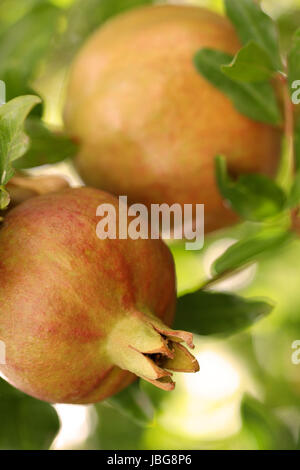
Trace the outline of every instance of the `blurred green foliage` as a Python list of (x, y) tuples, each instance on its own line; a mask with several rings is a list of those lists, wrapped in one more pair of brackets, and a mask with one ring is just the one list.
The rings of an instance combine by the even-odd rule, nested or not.
[(57, 433), (59, 429), (59, 420), (54, 408), (50, 405), (30, 397), (20, 392), (16, 389), (7, 384), (4, 380), (0, 379), (0, 449), (40, 450), (44, 450), (48, 449)]
[[(187, 322), (182, 322), (187, 303), (196, 304), (194, 315), (189, 318), (191, 328), (203, 334), (232, 334), (254, 323), (254, 327), (225, 340), (213, 337), (210, 347), (222, 357), (231, 352), (228, 361), (242, 375), (245, 370), (250, 377), (251, 386), (242, 382), (231, 398), (238, 411), (237, 427), (233, 429), (222, 424), (222, 437), (218, 437), (217, 426), (215, 438), (205, 438), (197, 429), (188, 433), (180, 420), (188, 415), (188, 403), (193, 403), (193, 413), (199, 413), (199, 421), (205, 414), (205, 410), (198, 410), (202, 400), (202, 383), (191, 386), (188, 390), (179, 382), (178, 390), (171, 394), (158, 390), (148, 383), (137, 382), (120, 394), (94, 407), (97, 420), (86, 439), (78, 447), (89, 449), (137, 449), (141, 448), (188, 449), (216, 448), (221, 449), (292, 449), (300, 446), (300, 368), (291, 362), (291, 343), (300, 337), (300, 297), (299, 293), (300, 263), (300, 241), (289, 237), (282, 243), (282, 233), (265, 232), (257, 222), (265, 221), (266, 214), (273, 217), (283, 208), (285, 201), (281, 189), (269, 181), (256, 179), (235, 182), (233, 200), (240, 202), (240, 195), (244, 194), (255, 221), (208, 237), (202, 253), (186, 252), (179, 243), (171, 246), (176, 264), (180, 297), (178, 327), (187, 327)], [(21, 94), (40, 91), (41, 82), (46, 105), (55, 99), (50, 91), (52, 80), (60, 70), (65, 71), (81, 45), (94, 30), (115, 14), (142, 4), (150, 4), (152, 0), (26, 0), (0, 0), (0, 79), (5, 80), (9, 99)], [(0, 449), (45, 449), (50, 447), (59, 429), (57, 413), (52, 406), (29, 397), (13, 388), (0, 378)], [(45, 163), (55, 163), (71, 156), (76, 151), (74, 146), (62, 133), (54, 134), (43, 120), (43, 109), (39, 107), (26, 123), (26, 129), (33, 143), (28, 153), (17, 162), (18, 168), (28, 168)], [(220, 257), (218, 252), (209, 268), (218, 274), (239, 268), (245, 263), (255, 265), (256, 273), (243, 288), (232, 285), (232, 293), (214, 295), (208, 292), (193, 292), (208, 280), (207, 253), (214, 249), (214, 244), (221, 239), (238, 241)], [(290, 49), (292, 35), (299, 26), (300, 12), (300, 1), (266, 0), (262, 3), (278, 22), (282, 50)], [(196, 0), (188, 2), (224, 11), (224, 4), (219, 0)], [(265, 94), (263, 106), (276, 122), (278, 108), (270, 107), (271, 100)], [(217, 405), (214, 401), (209, 410), (212, 415), (219, 406), (222, 411), (227, 399), (223, 397)], [(172, 412), (178, 420), (178, 427), (170, 426), (167, 418)], [(253, 299), (271, 299), (275, 306), (272, 315), (268, 315), (270, 308), (267, 300), (257, 302)], [(195, 326), (201, 307), (203, 311), (202, 325)], [(205, 339), (199, 336), (197, 344), (205, 344)], [(207, 427), (210, 431), (214, 420), (210, 418)], [(294, 198), (298, 197), (298, 188), (294, 187)], [(237, 359), (242, 362), (241, 369), (236, 366)], [(255, 323), (262, 316), (262, 322)]]
[(31, 92), (30, 83), (36, 77), (37, 70), (49, 49), (53, 37), (58, 29), (58, 22), (61, 10), (47, 2), (33, 2), (33, 7), (14, 23), (2, 24), (2, 33), (0, 37), (1, 46), (0, 51), (0, 75), (2, 80), (5, 81), (7, 89), (7, 101), (17, 96), (30, 93)]

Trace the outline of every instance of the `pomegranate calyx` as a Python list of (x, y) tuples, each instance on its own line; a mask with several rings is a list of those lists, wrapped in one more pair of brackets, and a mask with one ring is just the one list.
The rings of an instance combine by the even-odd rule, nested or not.
[(107, 352), (113, 364), (123, 369), (128, 370), (159, 388), (169, 391), (174, 389), (175, 384), (172, 378), (172, 372), (195, 372), (199, 371), (199, 364), (192, 354), (181, 343), (186, 342), (189, 347), (194, 347), (191, 333), (173, 330), (164, 325), (161, 321), (152, 315), (138, 312), (135, 312), (118, 321), (109, 335), (107, 345)]

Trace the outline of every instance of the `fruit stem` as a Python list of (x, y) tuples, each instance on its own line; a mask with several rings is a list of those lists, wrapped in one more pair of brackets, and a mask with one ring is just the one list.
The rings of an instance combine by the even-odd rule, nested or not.
[(279, 72), (277, 75), (278, 82), (279, 82), (282, 88), (283, 95), (284, 117), (284, 133), (286, 141), (287, 148), (286, 149), (287, 153), (288, 173), (288, 186), (292, 182), (290, 181), (294, 176), (296, 167), (295, 162), (294, 134), (294, 106), (290, 96), (288, 78), (286, 74)]

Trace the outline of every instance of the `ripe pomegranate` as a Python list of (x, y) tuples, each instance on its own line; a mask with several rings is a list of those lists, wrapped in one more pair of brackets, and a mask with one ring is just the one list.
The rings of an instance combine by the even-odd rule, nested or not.
[(207, 232), (231, 224), (237, 220), (236, 215), (224, 206), (215, 181), (214, 158), (218, 153), (227, 156), (229, 170), (235, 175), (242, 173), (260, 172), (272, 175), (276, 168), (280, 150), (280, 132), (273, 127), (252, 120), (239, 113), (233, 106), (230, 100), (198, 73), (193, 64), (193, 57), (199, 49), (209, 47), (233, 54), (239, 50), (240, 44), (233, 27), (228, 20), (206, 9), (188, 6), (163, 5), (138, 8), (115, 17), (94, 33), (81, 50), (71, 70), (65, 110), (65, 123), (70, 135), (80, 143), (80, 150), (75, 162), (81, 176), (87, 184), (109, 191), (117, 195), (128, 194), (129, 201), (147, 204), (156, 203), (205, 204), (205, 228)]
[(0, 366), (0, 372), (10, 383), (30, 395), (49, 402), (78, 403), (90, 403), (102, 400), (118, 392), (132, 382), (137, 375), (165, 390), (172, 390), (174, 386), (170, 371), (196, 372), (199, 364), (181, 343), (185, 341), (192, 348), (192, 334), (181, 331), (174, 331), (167, 326), (172, 322), (176, 298), (175, 277), (173, 259), (167, 247), (161, 240), (99, 239), (96, 234), (97, 223), (96, 210), (100, 204), (112, 204), (118, 212), (118, 200), (104, 192), (88, 188), (78, 188), (40, 196), (30, 199), (10, 211), (5, 218), (0, 230), (0, 338), (6, 344), (6, 364)]

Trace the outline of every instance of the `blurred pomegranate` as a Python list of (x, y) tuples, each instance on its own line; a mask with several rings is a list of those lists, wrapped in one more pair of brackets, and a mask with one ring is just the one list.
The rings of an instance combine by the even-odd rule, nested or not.
[(75, 161), (76, 167), (86, 183), (118, 195), (126, 194), (131, 202), (149, 204), (156, 203), (205, 204), (205, 228), (207, 232), (229, 225), (237, 221), (237, 216), (224, 205), (215, 182), (214, 157), (219, 154), (226, 155), (230, 172), (235, 176), (244, 173), (259, 172), (273, 175), (276, 168), (280, 151), (280, 132), (274, 127), (254, 121), (239, 113), (227, 97), (198, 73), (193, 64), (193, 56), (200, 48), (211, 48), (235, 54), (241, 46), (233, 27), (227, 19), (206, 9), (188, 6), (163, 5), (138, 8), (115, 17), (94, 33), (81, 50), (71, 70), (65, 110), (65, 123), (70, 135), (80, 143), (80, 150)]

